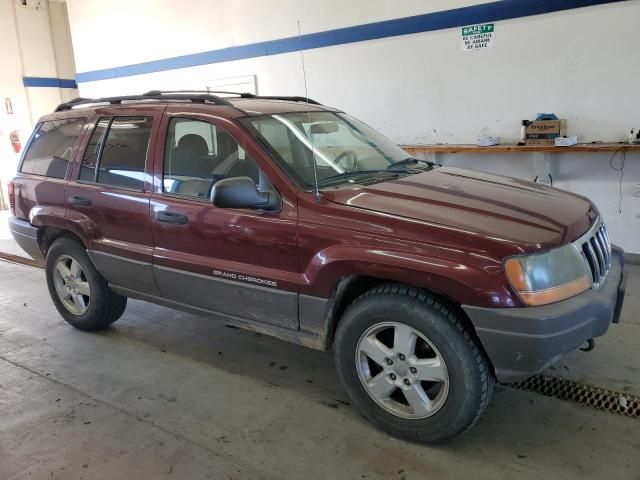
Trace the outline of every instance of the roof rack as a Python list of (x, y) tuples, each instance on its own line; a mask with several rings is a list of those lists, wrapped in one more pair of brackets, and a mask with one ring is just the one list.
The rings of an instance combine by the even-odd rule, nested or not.
[(130, 102), (151, 100), (162, 101), (168, 100), (171, 101), (188, 101), (196, 103), (201, 103), (210, 102), (219, 105), (232, 106), (228, 101), (218, 96), (207, 93), (186, 92), (165, 92), (154, 90), (141, 95), (120, 96), (95, 98), (77, 98), (61, 104), (55, 110), (55, 112), (65, 111), (81, 105), (85, 105), (105, 103), (112, 104), (122, 104), (122, 102)]
[(147, 95), (155, 95), (160, 96), (176, 94), (193, 94), (212, 95), (210, 94), (219, 95), (219, 94), (226, 95), (233, 95), (240, 98), (251, 99), (257, 99), (278, 100), (307, 103), (317, 105), (322, 105), (321, 103), (310, 98), (298, 96), (263, 96), (245, 92), (218, 91), (204, 90), (184, 90), (166, 91), (153, 90), (144, 94)]
[(295, 96), (254, 96), (248, 98), (264, 99), (271, 100), (279, 100), (297, 102), (307, 103), (315, 105), (323, 105), (317, 101), (307, 97)]
[(162, 101), (188, 101), (196, 103), (202, 103), (209, 102), (219, 105), (233, 106), (230, 102), (215, 94), (234, 95), (240, 98), (255, 99), (278, 100), (308, 103), (316, 105), (321, 105), (321, 103), (307, 97), (293, 96), (260, 96), (250, 93), (243, 93), (224, 91), (215, 91), (182, 90), (168, 91), (152, 90), (140, 95), (118, 96), (111, 97), (91, 98), (84, 98), (80, 97), (58, 105), (54, 112), (69, 110), (77, 106), (104, 103), (119, 105), (123, 102), (131, 102), (151, 100)]

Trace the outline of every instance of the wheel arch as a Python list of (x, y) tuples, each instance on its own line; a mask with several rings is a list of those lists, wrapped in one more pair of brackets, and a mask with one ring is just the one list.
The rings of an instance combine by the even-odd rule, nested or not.
[(46, 257), (48, 251), (52, 244), (58, 239), (62, 237), (70, 238), (76, 241), (86, 249), (88, 247), (81, 237), (72, 231), (67, 229), (53, 226), (44, 225), (38, 227), (37, 234), (37, 239), (38, 245), (44, 256)]
[(85, 214), (76, 214), (74, 220), (68, 217), (66, 208), (50, 205), (45, 206), (36, 206), (32, 208), (29, 214), (29, 220), (31, 224), (38, 229), (37, 234), (38, 244), (45, 257), (48, 249), (55, 240), (62, 236), (69, 236), (77, 241), (87, 250), (92, 239), (99, 237), (99, 230), (93, 220)]
[(414, 288), (424, 292), (434, 297), (444, 305), (449, 311), (455, 315), (469, 334), (473, 337), (485, 358), (493, 374), (495, 375), (494, 367), (471, 320), (459, 303), (444, 293), (432, 289), (378, 277), (362, 275), (352, 275), (341, 278), (335, 288), (330, 298), (326, 314), (326, 348), (330, 349), (334, 343), (335, 335), (343, 315), (347, 308), (368, 291), (384, 284), (389, 284), (401, 287), (406, 291)]

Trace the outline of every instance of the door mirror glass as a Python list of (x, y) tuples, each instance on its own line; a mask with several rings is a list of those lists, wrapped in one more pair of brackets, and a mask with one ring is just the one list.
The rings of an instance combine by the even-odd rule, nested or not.
[(273, 210), (274, 204), (278, 203), (273, 193), (259, 191), (254, 180), (249, 177), (243, 176), (223, 179), (216, 182), (211, 191), (211, 200), (214, 206), (221, 208), (237, 208), (256, 209)]

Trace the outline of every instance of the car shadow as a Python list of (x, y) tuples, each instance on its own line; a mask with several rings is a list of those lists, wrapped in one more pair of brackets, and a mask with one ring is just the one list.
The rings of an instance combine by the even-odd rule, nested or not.
[[(124, 316), (107, 331), (101, 334), (108, 336), (122, 335), (170, 353), (239, 375), (250, 377), (270, 388), (286, 388), (333, 409), (339, 409), (362, 422), (366, 421), (350, 403), (335, 370), (332, 351), (326, 352), (316, 351), (268, 336), (225, 325), (223, 319), (200, 317), (139, 301), (131, 300)], [(436, 447), (443, 450), (474, 451), (490, 439), (493, 446), (507, 454), (528, 451), (539, 446), (548, 446), (572, 439), (590, 425), (593, 416), (604, 414), (558, 400), (496, 384), (493, 398), (486, 413), (476, 426), (463, 436), (445, 445)]]

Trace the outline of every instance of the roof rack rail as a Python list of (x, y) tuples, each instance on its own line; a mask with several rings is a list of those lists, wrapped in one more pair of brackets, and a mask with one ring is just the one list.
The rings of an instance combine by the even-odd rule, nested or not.
[(77, 106), (95, 104), (106, 103), (114, 105), (120, 104), (123, 102), (130, 102), (150, 100), (189, 101), (196, 103), (201, 103), (210, 102), (219, 105), (233, 106), (230, 102), (215, 94), (231, 95), (235, 95), (241, 98), (255, 99), (278, 100), (308, 103), (316, 105), (321, 105), (321, 103), (307, 97), (293, 96), (261, 96), (250, 93), (243, 93), (224, 91), (215, 91), (181, 90), (169, 91), (151, 90), (141, 95), (137, 95), (91, 98), (85, 98), (79, 97), (61, 104), (56, 107), (55, 112), (69, 110)]
[(120, 104), (123, 102), (130, 102), (150, 100), (189, 101), (196, 103), (201, 103), (210, 102), (219, 105), (232, 106), (228, 101), (218, 96), (207, 93), (184, 92), (163, 92), (156, 90), (140, 95), (118, 96), (111, 97), (91, 98), (84, 98), (80, 97), (58, 105), (54, 112), (69, 110), (76, 106), (93, 104), (106, 103), (114, 105)]
[(185, 90), (165, 91), (153, 90), (146, 93), (145, 95), (159, 95), (182, 94), (197, 93), (195, 94), (233, 95), (240, 98), (255, 99), (280, 100), (307, 103), (317, 105), (322, 105), (321, 103), (310, 98), (299, 96), (266, 96), (258, 95), (246, 92), (219, 91), (205, 90)]
[(297, 96), (257, 96), (253, 95), (253, 96), (248, 98), (266, 99), (269, 100), (279, 100), (296, 102), (307, 103), (315, 105), (323, 105), (317, 101), (307, 97)]
[(179, 94), (186, 94), (209, 95), (219, 94), (232, 95), (245, 95), (237, 92), (225, 91), (197, 90), (151, 90), (143, 94), (145, 95), (160, 96)]

